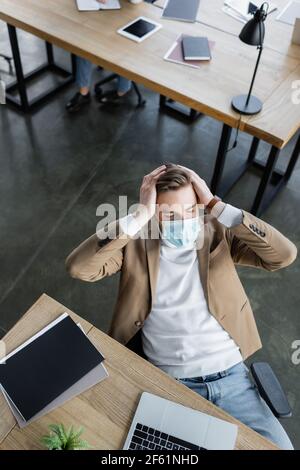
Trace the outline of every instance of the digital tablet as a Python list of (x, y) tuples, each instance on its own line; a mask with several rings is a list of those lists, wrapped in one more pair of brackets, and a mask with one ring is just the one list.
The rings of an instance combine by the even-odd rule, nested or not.
[(159, 30), (162, 26), (158, 23), (150, 19), (141, 16), (119, 29), (117, 32), (122, 35), (137, 42), (141, 42)]

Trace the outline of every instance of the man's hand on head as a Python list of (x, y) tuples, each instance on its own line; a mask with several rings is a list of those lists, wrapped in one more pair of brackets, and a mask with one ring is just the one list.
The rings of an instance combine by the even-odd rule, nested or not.
[(177, 165), (182, 169), (188, 174), (190, 178), (195, 191), (199, 199), (200, 204), (207, 206), (209, 203), (213, 198), (214, 197), (206, 183), (197, 173), (192, 170), (181, 165)]
[(157, 181), (160, 177), (166, 170), (166, 165), (162, 165), (154, 170), (149, 174), (145, 175), (140, 189), (140, 207), (134, 215), (139, 223), (142, 225), (146, 224), (152, 217), (155, 213), (156, 202), (157, 196), (156, 185)]

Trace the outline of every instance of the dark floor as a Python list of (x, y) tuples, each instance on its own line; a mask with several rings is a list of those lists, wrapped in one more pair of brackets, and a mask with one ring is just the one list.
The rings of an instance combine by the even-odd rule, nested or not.
[[(118, 276), (93, 284), (71, 280), (65, 272), (64, 259), (71, 250), (94, 231), (97, 222), (96, 207), (103, 202), (118, 203), (118, 195), (128, 195), (130, 204), (138, 200), (139, 186), (143, 175), (166, 160), (180, 163), (194, 169), (204, 178), (210, 181), (221, 129), (221, 124), (205, 116), (191, 126), (158, 113), (158, 96), (146, 90), (147, 106), (141, 110), (135, 110), (135, 97), (129, 97), (123, 106), (99, 110), (95, 101), (79, 115), (70, 116), (65, 112), (64, 105), (74, 88), (70, 87), (33, 115), (24, 117), (6, 106), (0, 106), (0, 249), (1, 255), (0, 286), (0, 335), (9, 330), (13, 325), (44, 291), (102, 329), (107, 330), (117, 292)], [(278, 374), (293, 408), (293, 418), (283, 422), (296, 447), (300, 449), (300, 382), (299, 378), (300, 366), (293, 365), (291, 359), (293, 341), (300, 338), (299, 300), (300, 259), (289, 268), (275, 273), (243, 268), (240, 272), (254, 309), (264, 346), (252, 359), (262, 359), (270, 362)], [(300, 161), (287, 186), (264, 215), (264, 219), (275, 226), (300, 246), (299, 206), (300, 202)], [(246, 175), (228, 196), (227, 201), (245, 209), (249, 209), (259, 181), (254, 172)], [(22, 32), (22, 52), (25, 68), (29, 69), (41, 62), (44, 51), (44, 43)], [(246, 157), (251, 137), (241, 134), (237, 148), (228, 155), (228, 170), (240, 160)], [(9, 52), (5, 25), (0, 22), (0, 52)], [(293, 145), (293, 140), (282, 153), (280, 163), (284, 166)], [(6, 65), (0, 58), (0, 71), (7, 82), (11, 78), (5, 73)], [(57, 51), (61, 64), (70, 59), (63, 51)], [(268, 147), (261, 144), (260, 150), (262, 159)], [(95, 70), (95, 78), (102, 74)]]

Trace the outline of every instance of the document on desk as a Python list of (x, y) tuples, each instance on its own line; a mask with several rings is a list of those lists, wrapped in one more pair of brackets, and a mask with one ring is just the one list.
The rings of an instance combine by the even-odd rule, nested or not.
[(74, 322), (69, 315), (65, 313), (0, 361), (0, 386), (3, 393), (20, 426), (23, 427), (34, 420), (99, 382), (108, 376), (107, 372), (102, 363), (104, 359), (103, 355), (95, 348), (84, 333)]
[(300, 18), (300, 1), (291, 1), (287, 3), (287, 4), (279, 14), (276, 19), (282, 22), (292, 25), (294, 25), (297, 18)]
[(168, 0), (166, 5), (163, 11), (162, 18), (176, 20), (180, 21), (195, 22), (197, 17), (200, 1), (201, 0)]
[(121, 9), (121, 6), (119, 0), (107, 0), (106, 3), (102, 3), (96, 0), (76, 0), (77, 6), (79, 11), (89, 11), (110, 10), (116, 10)]
[[(251, 19), (256, 11), (261, 6), (262, 2), (255, 0), (250, 1), (248, 0), (224, 0), (224, 4), (222, 10), (227, 14), (244, 23), (245, 23)], [(268, 2), (268, 14), (272, 13), (273, 11), (277, 10), (277, 5), (270, 2)]]

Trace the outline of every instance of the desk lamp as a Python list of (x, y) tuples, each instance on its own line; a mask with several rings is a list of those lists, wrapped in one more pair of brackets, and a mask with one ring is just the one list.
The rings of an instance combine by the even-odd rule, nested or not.
[(235, 96), (232, 100), (232, 106), (234, 110), (246, 115), (253, 115), (259, 113), (262, 108), (262, 102), (256, 97), (251, 95), (256, 75), (262, 52), (265, 33), (265, 27), (264, 22), (267, 16), (269, 6), (267, 2), (264, 2), (259, 9), (255, 10), (254, 17), (247, 22), (241, 31), (239, 36), (240, 40), (249, 45), (257, 46), (259, 51), (249, 91), (247, 95), (241, 95)]

